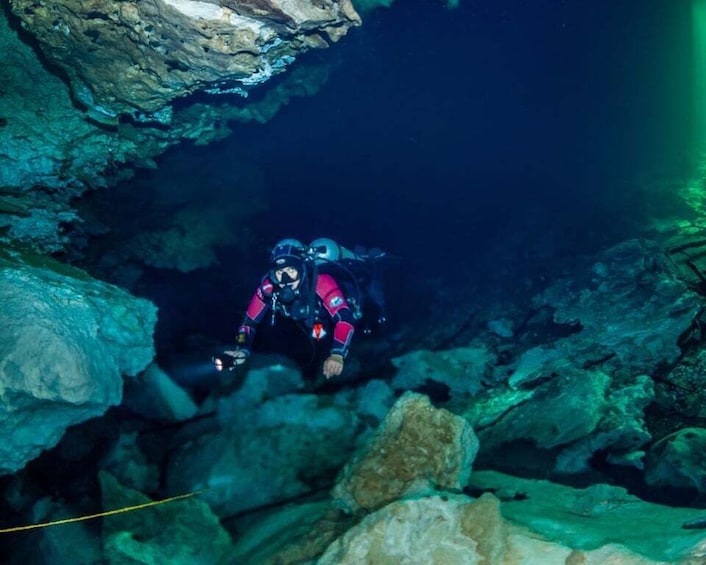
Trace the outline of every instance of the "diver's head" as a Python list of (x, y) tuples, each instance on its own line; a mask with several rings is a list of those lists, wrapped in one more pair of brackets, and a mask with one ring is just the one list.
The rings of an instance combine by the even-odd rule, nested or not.
[(298, 287), (302, 277), (303, 272), (303, 268), (292, 265), (288, 265), (283, 267), (273, 269), (271, 273), (272, 275), (272, 282), (279, 286), (290, 286), (295, 289)]
[(300, 284), (305, 274), (304, 263), (306, 251), (305, 247), (297, 240), (291, 239), (287, 239), (279, 242), (273, 249), (271, 254), (270, 269), (270, 278), (273, 283), (281, 287), (287, 286), (295, 290)]

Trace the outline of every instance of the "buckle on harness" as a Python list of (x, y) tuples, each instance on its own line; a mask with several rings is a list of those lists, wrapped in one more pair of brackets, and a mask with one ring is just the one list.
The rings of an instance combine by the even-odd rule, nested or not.
[(312, 337), (318, 341), (327, 335), (327, 333), (322, 323), (318, 322), (313, 325), (312, 330), (312, 334), (311, 332)]

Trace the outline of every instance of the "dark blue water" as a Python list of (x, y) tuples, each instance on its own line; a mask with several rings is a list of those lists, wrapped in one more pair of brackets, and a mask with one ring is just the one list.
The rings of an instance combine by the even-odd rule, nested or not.
[[(690, 43), (689, 3), (668, 0), (583, 2), (579, 0), (465, 1), (455, 11), (434, 0), (405, 0), (367, 15), (363, 27), (353, 30), (328, 52), (338, 65), (318, 95), (294, 99), (266, 124), (232, 124), (233, 137), (205, 148), (180, 148), (163, 160), (190, 164), (195, 184), (209, 179), (203, 196), (237, 187), (239, 177), (226, 166), (236, 158), (261, 170), (267, 207), (251, 228), (255, 242), (246, 263), (236, 248), (221, 249), (219, 270), (171, 278), (166, 288), (157, 289), (170, 275), (159, 271), (144, 289), (161, 307), (162, 336), (201, 331), (229, 337), (266, 262), (267, 247), (285, 236), (307, 241), (322, 235), (338, 239), (344, 245), (380, 246), (397, 256), (397, 278), (405, 284), (399, 289), (418, 300), (414, 288), (416, 277), (469, 282), (488, 276), (498, 254), (530, 256), (542, 245), (548, 255), (575, 254), (590, 251), (637, 232), (646, 221), (647, 179), (681, 172), (691, 156), (689, 123)], [(152, 183), (168, 182), (159, 170), (148, 174)], [(507, 245), (519, 243), (526, 248), (507, 250)], [(525, 267), (518, 263), (517, 280)]]
[(266, 126), (238, 127), (228, 147), (236, 153), (254, 153), (266, 172), (270, 212), (268, 226), (273, 238), (292, 233), (306, 239), (324, 232), (348, 241), (386, 245), (407, 255), (421, 254), (437, 265), (463, 254), (471, 261), (473, 252), (537, 206), (580, 226), (602, 222), (593, 216), (611, 204), (626, 205), (613, 192), (656, 167), (677, 161), (688, 149), (688, 71), (688, 2), (595, 2), (563, 1), (465, 2), (455, 11), (445, 10), (438, 1), (400, 2), (392, 9), (378, 11), (334, 48), (342, 54), (342, 63), (319, 95), (292, 103)]

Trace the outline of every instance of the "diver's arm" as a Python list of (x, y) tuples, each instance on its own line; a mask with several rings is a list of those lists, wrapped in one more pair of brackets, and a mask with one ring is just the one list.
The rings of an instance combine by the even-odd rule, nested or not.
[(253, 341), (255, 337), (257, 325), (261, 322), (271, 307), (268, 296), (271, 296), (272, 286), (267, 279), (257, 290), (252, 297), (243, 320), (238, 330), (236, 338), (237, 349), (234, 351), (226, 351), (242, 363), (246, 360), (250, 353)]
[[(323, 274), (318, 277), (316, 291), (323, 305), (333, 322), (333, 340), (328, 361), (333, 357), (340, 366), (340, 370), (333, 369), (333, 376), (341, 373), (343, 366), (343, 361), (347, 355), (354, 332), (354, 320), (353, 315), (340, 288), (330, 275)], [(325, 362), (324, 373), (328, 376)]]
[(333, 318), (334, 319), (333, 336), (333, 340), (330, 352), (332, 354), (339, 354), (343, 359), (347, 356), (352, 338), (354, 333), (353, 317), (349, 308), (339, 310)]

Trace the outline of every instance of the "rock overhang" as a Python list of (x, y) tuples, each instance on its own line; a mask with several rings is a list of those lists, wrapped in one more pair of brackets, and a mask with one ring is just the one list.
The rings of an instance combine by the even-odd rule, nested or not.
[(140, 121), (167, 123), (171, 120), (170, 104), (175, 100), (198, 92), (238, 94), (245, 96), (252, 89), (287, 69), (300, 55), (312, 49), (325, 48), (345, 35), (351, 27), (360, 25), (360, 18), (349, 0), (322, 0), (318, 2), (293, 2), (289, 0), (233, 0), (227, 1), (163, 0), (143, 0), (139, 2), (117, 2), (113, 0), (46, 0), (41, 2), (26, 0), (10, 0), (11, 8), (26, 30), (35, 37), (48, 62), (58, 68), (67, 79), (74, 97), (94, 120), (104, 123), (115, 123), (125, 115)]

